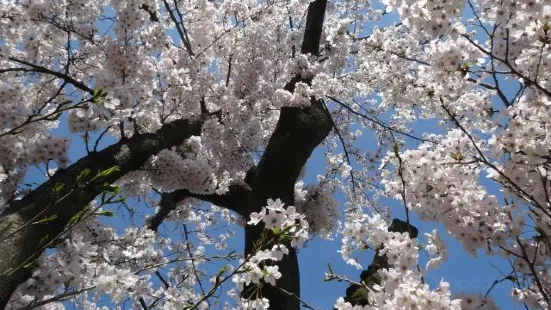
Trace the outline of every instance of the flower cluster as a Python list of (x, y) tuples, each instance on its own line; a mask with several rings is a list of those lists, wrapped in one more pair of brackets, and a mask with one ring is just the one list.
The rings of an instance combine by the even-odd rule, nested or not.
[(343, 232), (342, 246), (340, 252), (343, 258), (346, 262), (359, 268), (362, 266), (355, 260), (348, 257), (355, 248), (364, 249), (368, 247), (375, 249), (379, 249), (379, 255), (385, 255), (389, 263), (399, 268), (407, 269), (413, 266), (417, 263), (418, 255), (418, 250), (417, 239), (411, 239), (407, 232), (402, 233), (389, 231), (387, 223), (378, 215), (371, 217), (364, 215), (362, 218), (355, 221), (348, 221), (345, 225)]
[(416, 1), (394, 0), (382, 0), (382, 2), (388, 6), (386, 10), (391, 10), (396, 7), (402, 19), (402, 22), (412, 30), (430, 38), (434, 38), (446, 33), (450, 30), (453, 18), (459, 17), (463, 3), (462, 1), (456, 0), (448, 1), (444, 0), (436, 1)]
[(291, 246), (298, 248), (304, 244), (308, 238), (309, 225), (305, 218), (305, 216), (297, 212), (296, 208), (292, 205), (284, 209), (284, 204), (279, 198), (275, 200), (268, 199), (266, 207), (262, 207), (261, 212), (252, 212), (250, 216), (252, 218), (247, 223), (251, 225), (256, 225), (262, 221), (266, 229), (271, 229), (282, 230), (291, 240)]
[[(259, 249), (249, 257), (242, 259), (236, 274), (232, 278), (233, 283), (235, 284), (238, 291), (242, 292), (247, 286), (265, 283), (275, 286), (277, 281), (282, 275), (279, 271), (279, 266), (273, 264), (282, 260), (284, 256), (289, 254), (289, 250), (286, 245), (278, 243), (289, 239), (292, 247), (301, 247), (308, 237), (308, 223), (304, 220), (304, 216), (296, 212), (293, 206), (284, 207), (284, 203), (279, 199), (276, 200), (268, 199), (267, 204), (259, 213), (255, 212), (251, 213), (251, 219), (247, 224), (256, 225), (263, 222), (265, 228), (271, 230), (275, 239), (267, 242), (270, 244), (276, 242), (271, 248), (263, 249)], [(269, 305), (269, 301), (265, 298), (245, 299), (241, 298), (234, 290), (227, 293), (236, 299), (239, 306), (243, 309), (268, 309)], [(266, 246), (264, 243), (260, 246)]]
[(380, 273), (383, 279), (382, 286), (375, 285), (369, 294), (370, 304), (365, 306), (357, 305), (353, 306), (350, 302), (345, 302), (343, 298), (339, 298), (334, 306), (339, 310), (367, 310), (390, 309), (410, 309), (422, 305), (428, 309), (436, 309), (457, 310), (462, 309), (462, 299), (450, 299), (451, 291), (447, 282), (441, 281), (437, 288), (431, 290), (427, 284), (423, 284), (421, 278), (421, 274), (410, 271), (404, 273), (394, 269), (383, 269)]
[(480, 309), (483, 310), (496, 310), (500, 309), (490, 297), (484, 296), (481, 294), (459, 294), (457, 297), (461, 299), (461, 309), (470, 310)]
[(113, 229), (101, 225), (96, 219), (92, 217), (81, 222), (72, 230), (70, 236), (58, 245), (55, 254), (45, 257), (40, 266), (29, 280), (22, 285), (17, 295), (12, 296), (8, 309), (17, 309), (27, 306), (30, 302), (45, 299), (52, 295), (64, 285), (76, 290), (83, 289), (92, 293), (107, 294), (115, 301), (121, 301), (129, 296), (136, 299), (145, 294), (153, 293), (148, 274), (138, 275), (139, 271), (148, 270), (148, 266), (162, 263), (166, 261), (162, 251), (152, 246), (155, 242), (154, 232), (146, 229), (127, 229), (122, 236), (117, 235)]
[(194, 193), (211, 193), (215, 191), (216, 187), (216, 177), (210, 172), (210, 168), (207, 162), (199, 160), (195, 161), (191, 159), (184, 159), (174, 150), (163, 150), (152, 159), (152, 167), (159, 172), (151, 178), (153, 183), (160, 186), (166, 190), (171, 191), (176, 189), (185, 188)]
[(74, 110), (68, 113), (68, 121), (69, 131), (72, 133), (76, 133), (88, 131), (96, 131), (104, 127), (100, 118), (91, 116), (91, 113), (86, 113), (92, 111), (90, 110), (80, 109)]
[(435, 229), (430, 233), (424, 233), (428, 240), (426, 245), (424, 248), (430, 257), (431, 257), (427, 263), (425, 269), (427, 270), (431, 268), (438, 268), (439, 266), (447, 261), (447, 247), (446, 245), (439, 235)]
[(152, 157), (150, 164), (157, 172), (152, 178), (153, 183), (169, 191), (176, 189), (184, 188), (194, 193), (215, 193), (222, 194), (227, 192), (229, 184), (232, 179), (227, 171), (223, 171), (221, 176), (216, 176), (217, 168), (211, 166), (209, 160), (212, 155), (204, 145), (200, 137), (192, 137), (182, 146), (178, 149), (164, 150)]
[[(372, 217), (364, 216), (363, 220), (357, 221), (353, 224), (346, 224), (344, 235), (354, 236), (353, 240), (347, 238), (341, 250), (343, 257), (347, 262), (360, 267), (357, 262), (348, 258), (351, 245), (366, 245), (378, 249), (376, 256), (384, 254), (390, 267), (377, 270), (382, 280), (380, 286), (376, 284), (369, 288), (368, 298), (369, 306), (352, 305), (340, 298), (334, 306), (338, 309), (354, 310), (377, 309), (408, 309), (420, 305), (424, 305), (432, 309), (460, 309), (460, 299), (452, 300), (448, 283), (442, 281), (436, 289), (430, 288), (422, 279), (423, 273), (414, 268), (417, 264), (418, 254), (417, 240), (409, 238), (409, 233), (401, 233), (388, 231), (388, 226), (378, 214)], [(440, 240), (433, 233), (430, 240)]]
[(459, 130), (451, 130), (439, 144), (425, 143), (416, 150), (409, 150), (398, 156), (402, 159), (402, 167), (399, 167), (399, 159), (395, 154), (389, 153), (387, 160), (401, 171), (401, 178), (397, 178), (395, 172), (383, 171), (385, 185), (389, 194), (395, 197), (400, 197), (403, 189), (402, 179), (407, 186), (406, 198), (411, 208), (420, 214), (423, 219), (441, 221), (451, 233), (462, 242), (465, 248), (473, 253), (477, 249), (487, 247), (487, 240), (493, 240), (496, 235), (508, 231), (512, 223), (507, 213), (507, 209), (500, 208), (496, 197), (487, 193), (484, 187), (479, 184), (479, 179), (482, 171), (479, 165), (471, 160), (479, 156), (468, 136)]
[(345, 223), (341, 233), (343, 235), (341, 248), (340, 252), (343, 258), (347, 263), (359, 268), (363, 267), (355, 260), (350, 258), (350, 256), (355, 249), (364, 249), (370, 244), (377, 248), (384, 240), (384, 236), (386, 233), (389, 225), (378, 215), (370, 217), (364, 214), (355, 214)]
[(267, 265), (267, 261), (277, 262), (281, 260), (283, 256), (289, 253), (285, 245), (275, 245), (269, 250), (260, 250), (241, 266), (240, 272), (231, 279), (239, 291), (243, 291), (246, 286), (253, 284), (259, 284), (261, 280), (265, 283), (275, 286), (277, 282), (275, 281), (283, 275), (278, 271), (280, 267)]
[(67, 153), (69, 145), (69, 139), (67, 138), (45, 137), (43, 140), (35, 144), (28, 153), (30, 163), (34, 164), (38, 164), (45, 163), (51, 160), (57, 162), (60, 167), (65, 167), (68, 162)]
[(337, 213), (338, 203), (333, 197), (333, 191), (327, 186), (318, 186), (314, 185), (304, 186), (303, 181), (295, 183), (295, 206), (298, 212), (304, 215), (309, 227), (309, 232), (313, 234), (318, 234), (326, 238), (330, 238), (336, 220), (338, 215)]

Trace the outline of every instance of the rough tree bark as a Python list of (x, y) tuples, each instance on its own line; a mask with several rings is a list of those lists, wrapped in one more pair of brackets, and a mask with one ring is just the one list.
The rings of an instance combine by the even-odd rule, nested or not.
[[(200, 195), (191, 193), (185, 189), (163, 194), (158, 213), (149, 220), (149, 229), (156, 230), (169, 213), (174, 210), (178, 202), (188, 197), (200, 199), (234, 211), (246, 218), (253, 212), (259, 212), (261, 208), (265, 206), (268, 198), (280, 199), (287, 205), (294, 205), (294, 187), (300, 171), (315, 148), (325, 139), (332, 127), (331, 117), (320, 100), (312, 99), (312, 106), (304, 109), (292, 108), (283, 108), (276, 128), (258, 165), (249, 171), (245, 184), (233, 184), (226, 195)], [(268, 285), (263, 286), (262, 295), (270, 300), (271, 309), (300, 309), (300, 281), (297, 255), (295, 250), (287, 243), (290, 253), (278, 264), (282, 277), (276, 282), (278, 289)], [(259, 238), (263, 231), (263, 226), (245, 226), (245, 254), (251, 254), (253, 247), (253, 242)], [(292, 295), (286, 293), (279, 289), (283, 289)]]
[[(129, 172), (139, 169), (149, 157), (164, 149), (180, 144), (192, 135), (200, 135), (204, 116), (175, 121), (164, 126), (155, 133), (137, 135), (119, 142), (99, 152), (92, 153), (65, 169), (60, 170), (49, 180), (21, 199), (12, 201), (5, 212), (0, 215), (0, 308), (4, 308), (15, 289), (32, 275), (33, 268), (31, 262), (43, 253), (46, 245), (62, 233), (74, 216), (79, 214), (102, 191), (104, 183), (111, 184)], [(248, 184), (234, 184), (227, 195), (193, 195), (184, 189), (163, 195), (160, 212), (149, 221), (149, 228), (157, 230), (162, 221), (175, 206), (178, 201), (186, 197), (194, 197), (232, 210), (246, 217), (252, 212), (257, 212), (265, 205), (268, 198), (280, 198), (287, 206), (294, 203), (294, 185), (301, 170), (315, 148), (326, 138), (332, 127), (331, 117), (325, 108), (324, 101), (311, 97), (311, 107), (303, 108), (283, 107), (275, 130), (257, 167), (252, 168), (246, 180)], [(300, 291), (298, 262), (296, 252), (290, 247), (290, 254), (278, 264), (283, 275), (276, 285), (293, 295), (288, 294), (268, 285), (263, 286), (262, 295), (270, 300), (271, 309), (300, 309), (299, 299)], [(314, 55), (318, 54), (327, 0), (315, 0), (310, 4), (307, 15), (304, 39), (300, 52)], [(263, 228), (258, 226), (247, 226), (245, 230), (245, 255), (251, 252), (253, 242), (259, 237)], [(104, 178), (90, 181), (96, 173), (118, 165), (119, 170)], [(292, 92), (297, 82), (311, 83), (309, 79), (296, 76), (286, 85), (286, 89)], [(77, 178), (84, 169), (90, 169), (88, 177), (77, 182)], [(36, 223), (45, 218), (54, 218), (48, 222)], [(64, 186), (54, 194), (59, 185)]]
[[(287, 205), (294, 205), (294, 185), (302, 168), (316, 146), (323, 141), (332, 128), (331, 118), (323, 106), (322, 102), (313, 100), (313, 105), (305, 109), (282, 109), (280, 120), (264, 154), (258, 166), (258, 173), (252, 185), (253, 197), (250, 212), (257, 212), (265, 205), (268, 198), (274, 199), (279, 198)], [(269, 285), (263, 286), (262, 295), (270, 300), (271, 309), (299, 309), (300, 283), (298, 263), (296, 251), (288, 245), (290, 252), (278, 265), (282, 276), (277, 282), (277, 286), (297, 296), (290, 296), (280, 290)], [(253, 248), (253, 243), (260, 235), (263, 228), (259, 226), (245, 226), (245, 253), (250, 254)]]

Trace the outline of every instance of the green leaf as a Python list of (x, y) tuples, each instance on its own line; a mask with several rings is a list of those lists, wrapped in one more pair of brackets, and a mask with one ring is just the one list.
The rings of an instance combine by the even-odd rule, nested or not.
[(230, 267), (226, 265), (224, 266), (223, 266), (219, 269), (217, 273), (217, 277), (223, 276), (222, 275), (230, 270)]
[(3, 227), (2, 228), (0, 231), (0, 236), (1, 236), (6, 232), (8, 231), (11, 226), (15, 223), (15, 220), (13, 218), (9, 220), (7, 224)]
[(284, 242), (283, 243), (292, 241), (292, 237), (288, 235), (284, 234), (285, 235), (281, 235), (278, 237), (278, 241), (280, 242)]
[(382, 281), (382, 280), (381, 276), (377, 273), (373, 273), (365, 278), (363, 278), (361, 282), (367, 287), (372, 288), (376, 285), (375, 284), (379, 285)]
[(71, 225), (77, 223), (83, 216), (84, 218), (85, 213), (88, 211), (88, 207), (87, 207), (80, 211), (76, 214), (69, 220), (69, 224)]
[(254, 240), (253, 243), (253, 248), (255, 249), (259, 248), (261, 243), (260, 240)]
[(42, 219), (38, 221), (31, 223), (34, 224), (39, 224), (49, 222), (55, 220), (58, 216), (55, 214), (54, 214), (50, 216)]
[(53, 188), (55, 194), (59, 194), (61, 192), (65, 185), (62, 183), (55, 183), (54, 188), (54, 190)]
[(26, 264), (22, 267), (24, 268), (34, 269), (34, 267), (38, 266), (38, 259), (36, 259), (32, 261), (27, 264)]
[(227, 258), (228, 257), (232, 259), (234, 259), (238, 257), (237, 252), (234, 250), (233, 250), (227, 254)]
[(360, 287), (356, 290), (354, 291), (350, 297), (352, 300), (356, 301), (360, 301), (367, 300), (368, 296), (368, 292), (366, 288), (362, 286), (363, 287)]
[(118, 166), (114, 166), (109, 168), (108, 168), (99, 172), (98, 173), (95, 178), (103, 178), (107, 177), (116, 172), (120, 171), (120, 169)]
[(115, 204), (118, 203), (125, 203), (126, 201), (125, 197), (120, 197), (120, 198), (113, 200), (109, 200), (109, 203)]
[(2, 273), (3, 276), (8, 276), (11, 272), (13, 269), (11, 266), (10, 268), (9, 268), (3, 272)]
[(106, 98), (108, 94), (103, 88), (96, 88), (98, 89), (94, 89), (92, 97), (90, 101), (94, 104), (99, 104), (101, 103), (101, 99)]
[(86, 168), (85, 169), (81, 171), (79, 175), (78, 174), (76, 182), (78, 183), (84, 178), (87, 176), (88, 176), (91, 171), (90, 169)]
[(330, 264), (331, 263), (327, 263), (328, 269), (331, 274), (334, 274), (333, 270)]
[(121, 190), (119, 186), (110, 184), (108, 183), (104, 183), (102, 190), (102, 191), (107, 193), (116, 194), (120, 193)]
[(110, 210), (105, 210), (107, 211), (101, 211), (96, 213), (96, 215), (100, 216), (113, 217), (115, 216), (115, 212)]

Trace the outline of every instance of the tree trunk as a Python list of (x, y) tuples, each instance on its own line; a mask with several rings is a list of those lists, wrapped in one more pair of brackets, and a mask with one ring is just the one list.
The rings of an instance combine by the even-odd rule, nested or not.
[[(294, 186), (301, 170), (314, 150), (326, 137), (332, 129), (333, 121), (322, 100), (311, 97), (311, 106), (303, 109), (286, 107), (282, 108), (280, 118), (273, 134), (259, 163), (255, 177), (251, 183), (253, 194), (253, 203), (249, 212), (259, 212), (262, 207), (266, 205), (268, 198), (280, 199), (288, 206), (294, 204)], [(269, 299), (271, 310), (300, 310), (300, 278), (297, 253), (288, 243), (289, 255), (284, 256), (282, 261), (277, 263), (282, 276), (276, 283), (277, 288), (270, 285), (264, 285), (261, 292), (263, 297)], [(301, 53), (305, 54), (318, 55), (322, 32), (327, 0), (315, 0), (309, 4)], [(250, 254), (253, 248), (253, 243), (262, 233), (263, 228), (248, 225), (245, 230), (245, 255)], [(293, 93), (296, 82), (304, 82), (310, 84), (311, 80), (307, 78), (297, 76), (284, 87), (289, 91)]]
[[(283, 108), (278, 123), (258, 166), (256, 177), (251, 185), (254, 197), (250, 212), (259, 212), (262, 207), (266, 205), (268, 199), (280, 199), (288, 206), (294, 204), (294, 186), (302, 168), (314, 150), (325, 138), (332, 128), (332, 121), (331, 117), (323, 105), (323, 101), (312, 98), (312, 105), (306, 109), (292, 108)], [(295, 250), (288, 244), (286, 244), (289, 249), (289, 255), (284, 256), (283, 260), (277, 263), (282, 276), (276, 283), (278, 288), (268, 285), (263, 285), (262, 296), (270, 300), (271, 309), (283, 309), (287, 310), (300, 309), (300, 279), (297, 255)], [(253, 249), (253, 242), (259, 237), (263, 230), (262, 226), (247, 226), (245, 230), (245, 255), (250, 254)], [(294, 296), (288, 294), (277, 288), (283, 289)]]

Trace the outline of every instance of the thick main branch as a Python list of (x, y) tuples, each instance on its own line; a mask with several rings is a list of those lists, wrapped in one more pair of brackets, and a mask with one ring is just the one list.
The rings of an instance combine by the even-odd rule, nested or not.
[[(0, 309), (4, 308), (14, 290), (30, 276), (33, 268), (23, 267), (41, 255), (48, 243), (63, 232), (73, 217), (81, 211), (101, 192), (105, 183), (111, 184), (128, 172), (139, 169), (149, 157), (164, 149), (180, 144), (186, 139), (193, 135), (200, 135), (203, 121), (200, 117), (188, 119), (175, 121), (165, 125), (155, 133), (141, 134), (123, 140), (99, 152), (91, 153), (65, 169), (60, 170), (50, 179), (21, 199), (12, 202), (4, 213), (0, 214), (0, 228), (2, 241), (0, 243)], [(100, 172), (114, 166), (119, 166), (118, 170), (103, 178), (91, 179)], [(88, 177), (77, 182), (77, 177), (86, 169), (90, 170)], [(43, 218), (52, 220), (39, 223)], [(54, 193), (54, 188), (62, 188)]]

